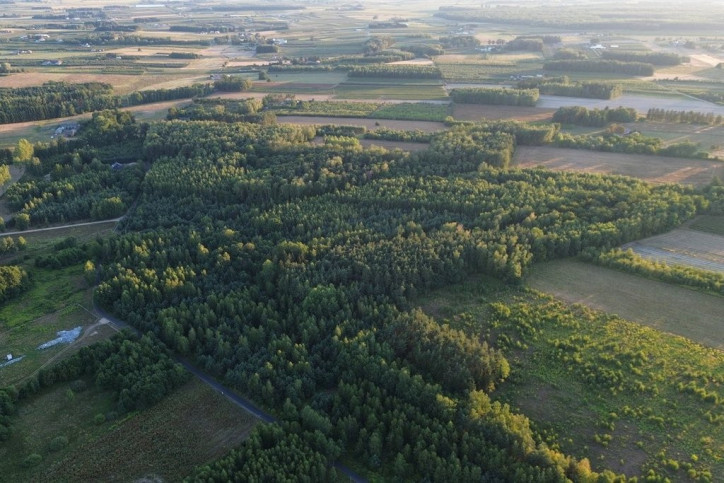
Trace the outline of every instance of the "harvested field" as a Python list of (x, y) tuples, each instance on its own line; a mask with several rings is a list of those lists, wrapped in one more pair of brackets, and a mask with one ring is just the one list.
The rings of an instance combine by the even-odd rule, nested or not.
[(505, 120), (509, 119), (528, 122), (537, 121), (551, 120), (555, 109), (549, 109), (533, 107), (503, 106), (468, 104), (453, 104), (453, 116), (456, 120), (473, 121), (484, 119), (496, 120), (500, 119)]
[(188, 85), (199, 79), (188, 79), (188, 76), (146, 74), (142, 75), (87, 73), (55, 73), (28, 72), (12, 74), (5, 76), (0, 76), (0, 87), (18, 87), (37, 86), (50, 81), (59, 82), (75, 83), (100, 82), (112, 85), (116, 94), (125, 94), (146, 88), (157, 88), (161, 87), (168, 88), (172, 86)]
[(334, 125), (361, 126), (371, 130), (381, 127), (398, 130), (420, 130), (424, 132), (437, 132), (445, 129), (445, 125), (441, 122), (421, 121), (396, 120), (357, 118), (322, 117), (304, 116), (278, 116), (278, 122), (284, 124), (317, 125), (325, 125), (329, 124)]
[(677, 229), (670, 232), (629, 243), (621, 248), (626, 249), (630, 248), (640, 256), (673, 265), (681, 265), (724, 273), (724, 236), (687, 229)]
[(634, 177), (653, 183), (677, 183), (698, 186), (707, 185), (715, 176), (724, 177), (724, 162), (657, 156), (613, 153), (550, 147), (532, 147), (524, 146), (516, 149), (513, 165), (523, 168), (539, 166), (554, 170), (614, 174)]
[(571, 260), (560, 260), (535, 265), (527, 281), (528, 286), (554, 296), (569, 303), (579, 303), (592, 308), (616, 314), (625, 319), (633, 321), (664, 331), (680, 335), (707, 346), (724, 350), (724, 333), (721, 316), (724, 312), (724, 297), (706, 294), (682, 287), (648, 279), (606, 268)]

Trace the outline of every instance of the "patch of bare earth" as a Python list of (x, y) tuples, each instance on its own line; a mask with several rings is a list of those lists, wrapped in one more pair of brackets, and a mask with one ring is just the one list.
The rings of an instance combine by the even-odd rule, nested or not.
[(515, 150), (514, 165), (523, 168), (529, 168), (539, 166), (554, 170), (626, 175), (654, 183), (677, 183), (698, 186), (707, 185), (715, 176), (724, 177), (724, 162), (645, 155), (610, 153), (562, 148), (521, 146)]

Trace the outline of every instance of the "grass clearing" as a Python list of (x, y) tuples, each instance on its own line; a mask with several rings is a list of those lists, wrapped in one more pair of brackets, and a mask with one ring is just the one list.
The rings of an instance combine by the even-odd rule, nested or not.
[(513, 106), (480, 105), (476, 104), (453, 104), (453, 116), (456, 120), (473, 121), (477, 121), (486, 119), (491, 120), (515, 120), (527, 122), (542, 121), (550, 121), (556, 109), (546, 109), (533, 107)]
[(691, 230), (696, 230), (714, 234), (724, 236), (724, 216), (701, 215), (694, 219), (688, 226)]
[(644, 278), (618, 271), (573, 260), (562, 260), (535, 265), (526, 281), (527, 285), (542, 292), (549, 293), (566, 302), (581, 304), (597, 310), (605, 311), (656, 329), (685, 337), (703, 345), (724, 350), (724, 332), (721, 325), (724, 308), (724, 297), (706, 294), (691, 289)]
[(550, 147), (537, 147), (521, 146), (516, 149), (514, 157), (514, 165), (523, 168), (539, 166), (554, 170), (615, 174), (635, 177), (655, 184), (668, 183), (677, 183), (696, 186), (708, 185), (717, 176), (721, 179), (724, 175), (724, 162), (715, 161), (657, 156), (613, 153)]
[[(207, 386), (194, 379), (151, 408), (127, 415), (124, 419), (96, 424), (93, 416), (115, 410), (112, 395), (94, 388), (76, 393), (72, 400), (67, 397), (68, 384), (61, 384), (21, 405), (19, 415), (14, 418), (14, 433), (10, 440), (0, 445), (0, 474), (9, 481), (88, 481), (129, 481), (152, 476), (168, 481), (178, 481), (190, 473), (194, 466), (213, 460), (243, 441), (256, 423), (254, 419)], [(36, 468), (25, 469), (20, 464), (29, 453), (38, 453), (43, 458)], [(49, 451), (49, 443), (59, 435), (68, 438), (68, 447), (55, 452)]]
[[(478, 335), (502, 348), (511, 365), (511, 377), (492, 394), (493, 398), (509, 404), (530, 418), (534, 427), (548, 444), (580, 458), (589, 458), (594, 469), (608, 468), (633, 476), (644, 475), (651, 468), (675, 481), (685, 479), (689, 470), (702, 477), (721, 474), (724, 469), (724, 428), (719, 422), (724, 379), (724, 352), (700, 346), (688, 340), (579, 306), (569, 307), (549, 297), (524, 289), (513, 289), (485, 279), (471, 278), (463, 283), (432, 292), (422, 302), (423, 310), (440, 321), (473, 335)], [(586, 266), (587, 281), (598, 281), (594, 268)]]
[(333, 93), (337, 99), (365, 99), (386, 100), (394, 99), (405, 100), (448, 100), (447, 94), (441, 85), (433, 84), (385, 84), (357, 83), (345, 82), (336, 87)]

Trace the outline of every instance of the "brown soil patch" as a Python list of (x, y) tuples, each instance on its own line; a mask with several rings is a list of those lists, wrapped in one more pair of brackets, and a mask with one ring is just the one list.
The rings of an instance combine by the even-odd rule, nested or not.
[(503, 119), (512, 119), (522, 121), (532, 121), (551, 120), (555, 109), (548, 109), (532, 107), (504, 106), (477, 105), (475, 104), (455, 104), (453, 107), (453, 116), (456, 120), (475, 121), (486, 119), (494, 120)]
[(677, 183), (698, 186), (707, 185), (715, 176), (724, 177), (724, 162), (656, 156), (610, 153), (562, 148), (522, 146), (517, 149), (514, 158), (514, 165), (523, 168), (541, 166), (553, 170), (616, 174), (634, 177), (653, 183)]

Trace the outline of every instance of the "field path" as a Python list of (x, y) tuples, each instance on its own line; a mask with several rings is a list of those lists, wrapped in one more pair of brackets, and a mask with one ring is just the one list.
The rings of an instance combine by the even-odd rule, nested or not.
[(527, 285), (535, 289), (552, 295), (568, 303), (578, 303), (597, 310), (601, 310), (656, 329), (685, 337), (706, 346), (724, 350), (724, 297), (702, 293), (691, 289), (573, 260), (559, 260), (535, 265), (527, 281)]
[(42, 228), (25, 230), (21, 231), (5, 232), (0, 232), (0, 236), (21, 235), (29, 233), (41, 232), (54, 230), (58, 230), (82, 226), (86, 226), (106, 223), (117, 222), (121, 221), (123, 217), (118, 218), (96, 221), (71, 224)]
[[(236, 405), (256, 418), (267, 423), (276, 421), (276, 418), (255, 406), (252, 402), (238, 395), (231, 389), (218, 382), (209, 374), (203, 371), (184, 358), (177, 356), (174, 358), (197, 378)], [(116, 330), (128, 329), (138, 334), (141, 333), (131, 326), (107, 313), (98, 307), (94, 305), (94, 311), (101, 315), (100, 323), (108, 324)], [(350, 481), (357, 483), (362, 483), (368, 481), (337, 461), (333, 463), (334, 468), (346, 475)]]

